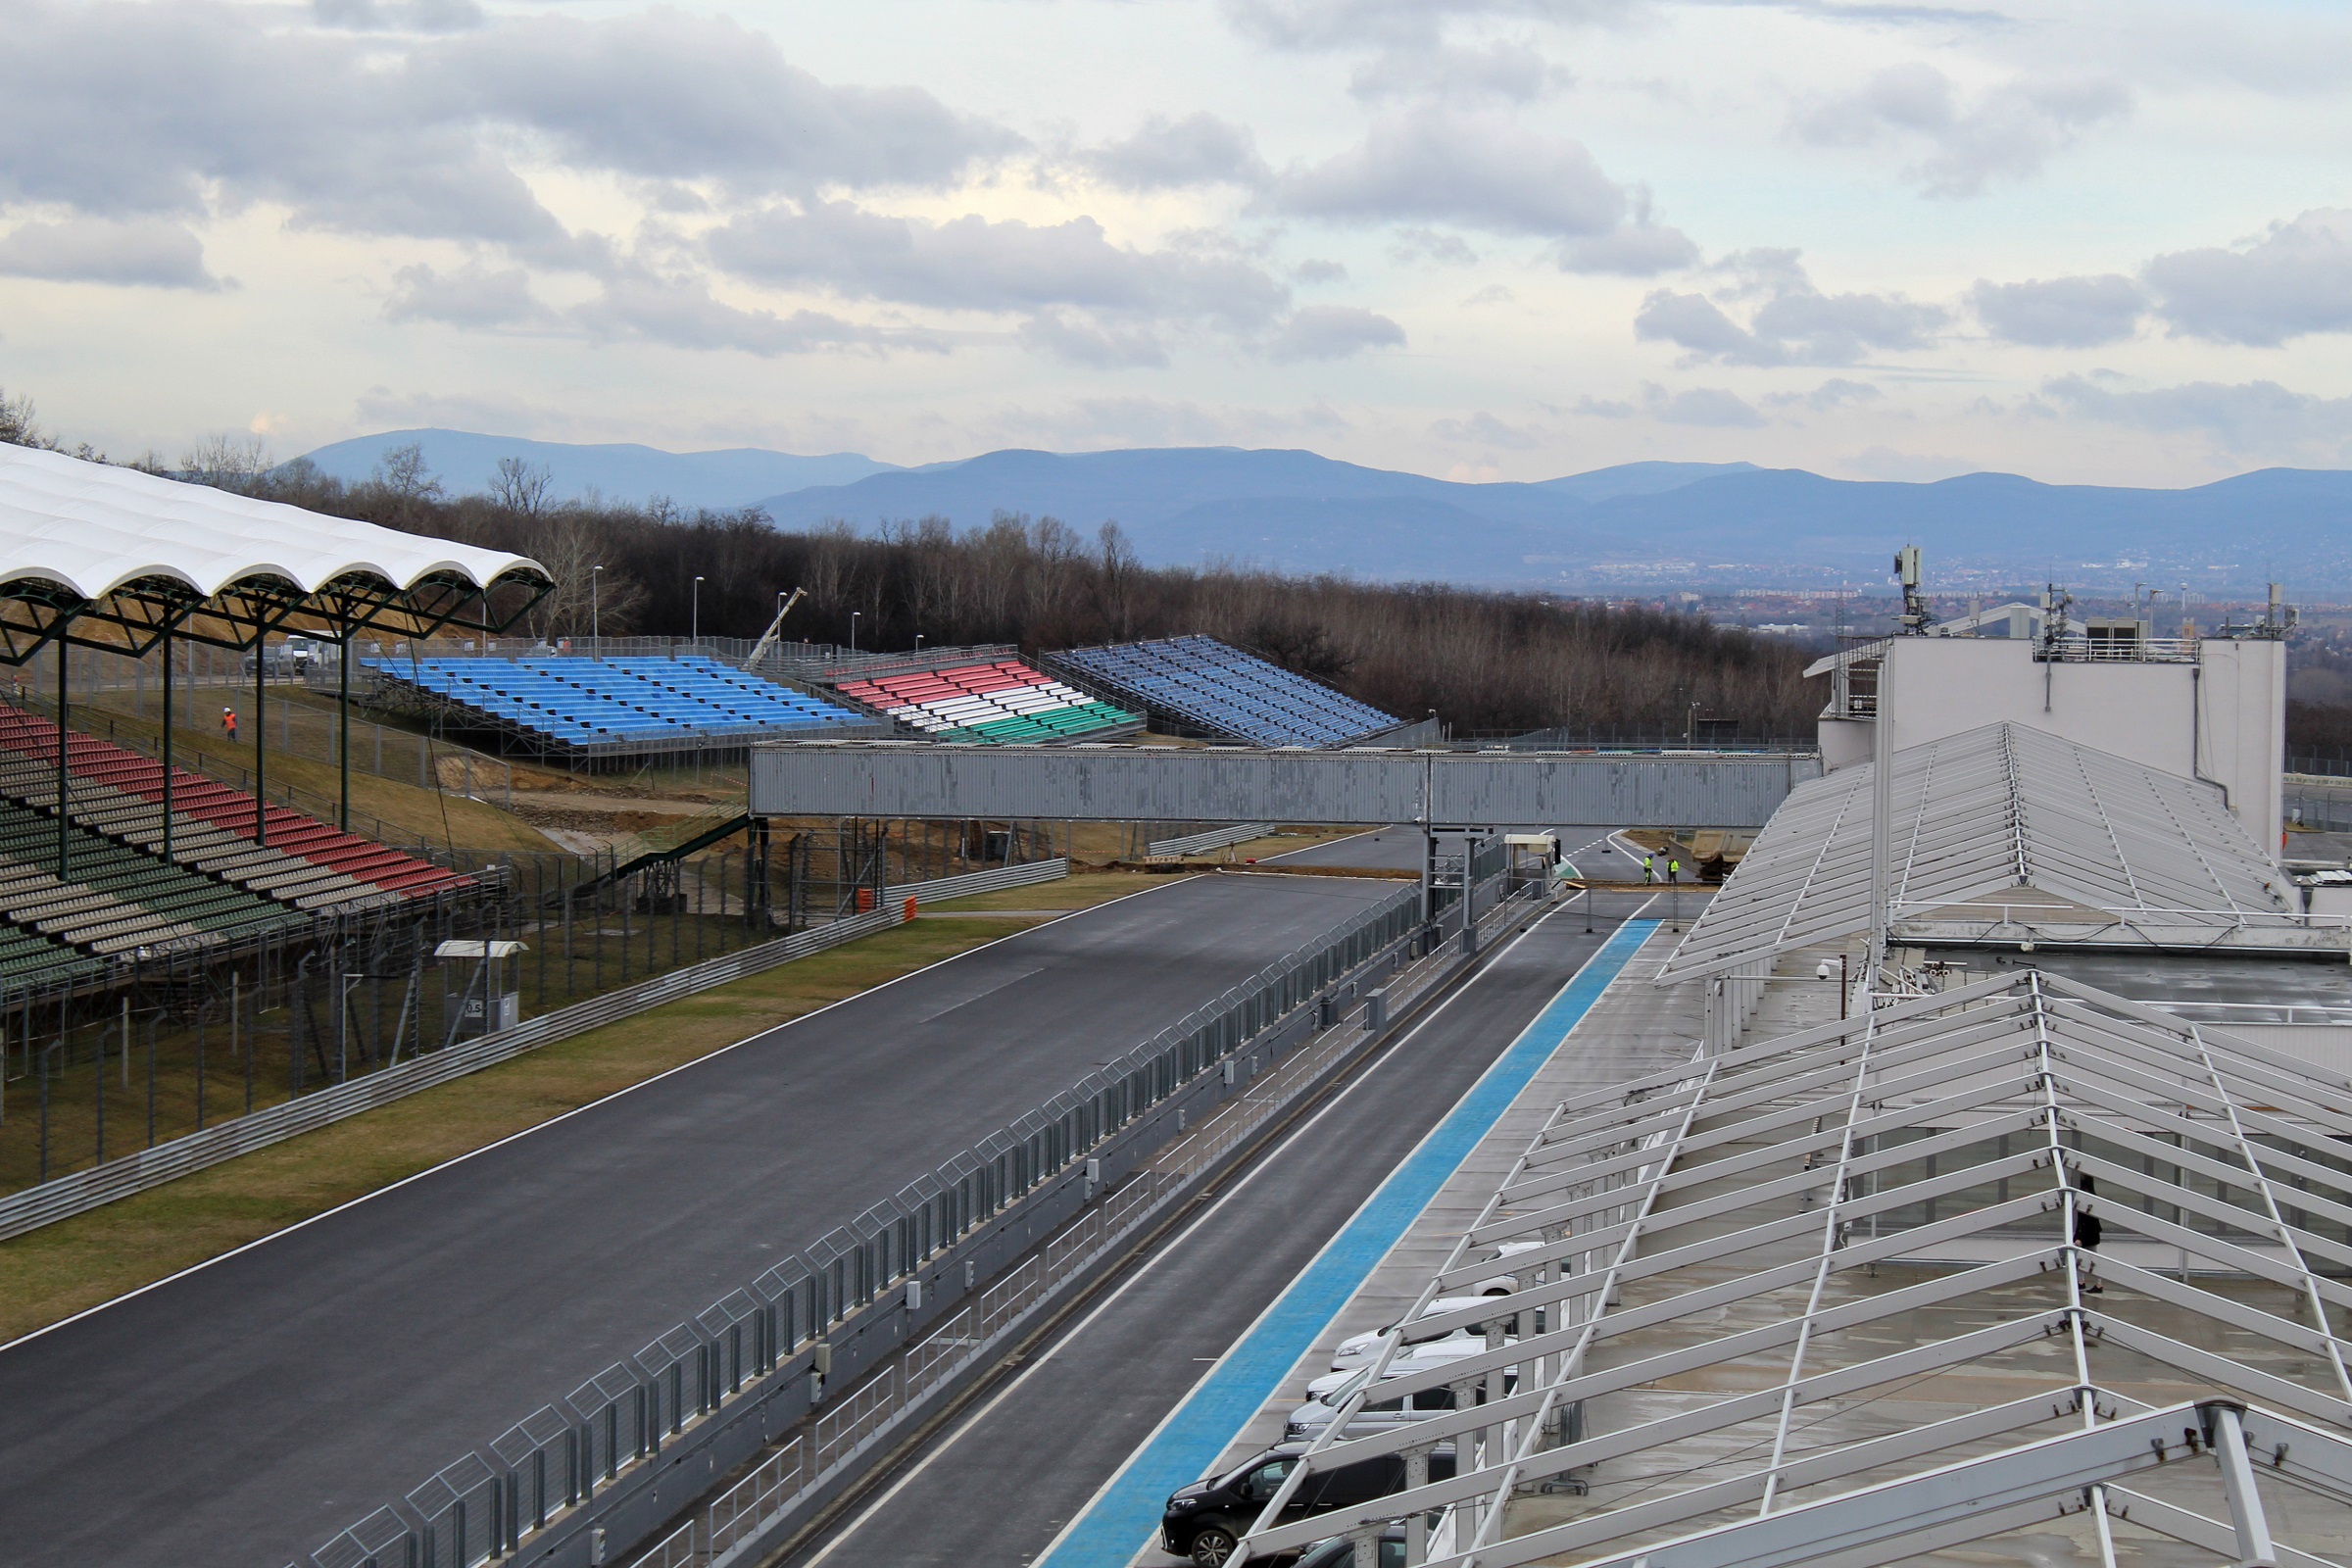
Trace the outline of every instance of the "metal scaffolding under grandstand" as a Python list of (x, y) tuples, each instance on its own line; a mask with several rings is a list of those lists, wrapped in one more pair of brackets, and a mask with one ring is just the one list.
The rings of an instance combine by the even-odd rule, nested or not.
[[(1674, 1568), (1810, 1563), (1865, 1568), (1978, 1542), (1965, 1560), (2304, 1564), (2352, 1561), (2352, 1344), (2336, 1332), (2352, 1301), (2352, 1080), (2286, 1053), (2054, 976), (2031, 971), (1884, 1004), (1857, 1016), (1716, 1054), (1562, 1103), (1527, 1146), (1382, 1347), (1371, 1380), (1342, 1404), (1261, 1517), (1270, 1524), (1308, 1477), (1382, 1454), (1406, 1456), (1407, 1490), (1249, 1535), (1251, 1560), (1336, 1535), (1404, 1535), (1407, 1562), (1488, 1568), (1543, 1561)], [(1465, 1331), (1485, 1336), (1485, 1351), (1380, 1381), (1406, 1343)], [(1443, 1389), (1453, 1404), (1422, 1420), (1346, 1435), (1361, 1407)], [(1509, 1268), (1511, 1293), (1431, 1309)], [(1453, 1478), (1431, 1482), (1428, 1455), (1443, 1443), (1457, 1456)]]
[[(2288, 902), (2287, 884), (2213, 785), (2156, 770), (2026, 726), (2002, 723), (1896, 752), (1893, 762), (1891, 933), (1896, 942), (2296, 952), (2341, 951), (2347, 940), (2340, 923), (2315, 924)], [(1872, 900), (1872, 768), (1863, 764), (1795, 788), (1660, 973), (1660, 983), (1737, 972), (1758, 972), (1777, 954), (1870, 928)]]

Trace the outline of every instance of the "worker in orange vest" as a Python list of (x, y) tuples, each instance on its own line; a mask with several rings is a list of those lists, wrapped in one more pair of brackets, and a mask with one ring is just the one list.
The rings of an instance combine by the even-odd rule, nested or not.
[(238, 741), (238, 721), (233, 708), (224, 706), (221, 716), (221, 725), (224, 738), (231, 743)]

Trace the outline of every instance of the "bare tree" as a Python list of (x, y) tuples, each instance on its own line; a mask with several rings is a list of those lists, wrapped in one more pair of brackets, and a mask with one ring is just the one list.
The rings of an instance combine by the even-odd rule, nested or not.
[(500, 460), (491, 478), (489, 495), (495, 505), (526, 518), (537, 519), (545, 513), (552, 484), (552, 472), (547, 466), (530, 464), (518, 457), (509, 457)]
[(180, 460), (178, 476), (189, 481), (242, 494), (256, 494), (264, 488), (264, 481), (273, 466), (259, 435), (233, 436), (220, 433), (202, 440)]
[(57, 450), (57, 440), (42, 430), (37, 424), (33, 400), (27, 395), (10, 395), (0, 388), (0, 443), (46, 450)]
[(1101, 610), (1113, 637), (1123, 642), (1133, 636), (1133, 600), (1141, 565), (1128, 539), (1115, 520), (1105, 520), (1098, 532), (1100, 552), (1097, 565), (1098, 597)]
[(396, 526), (411, 527), (445, 494), (440, 479), (426, 467), (420, 443), (411, 443), (383, 451), (372, 469), (368, 485), (386, 501)]

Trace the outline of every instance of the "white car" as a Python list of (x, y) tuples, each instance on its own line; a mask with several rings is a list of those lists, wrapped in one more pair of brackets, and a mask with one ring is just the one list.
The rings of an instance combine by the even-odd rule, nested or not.
[[(1476, 1294), (1483, 1297), (1513, 1295), (1521, 1288), (1521, 1282), (1517, 1274), (1503, 1274), (1479, 1282)], [(1494, 1250), (1492, 1260), (1500, 1262), (1519, 1254), (1538, 1250), (1544, 1244), (1538, 1242), (1515, 1242), (1500, 1244)]]
[[(1372, 1369), (1368, 1363), (1349, 1372), (1336, 1372), (1310, 1382), (1307, 1401), (1295, 1408), (1286, 1422), (1286, 1440), (1313, 1438), (1337, 1417), (1338, 1407), (1369, 1381)], [(1455, 1406), (1453, 1390), (1442, 1387), (1392, 1399), (1368, 1398), (1348, 1423), (1350, 1433), (1408, 1423)], [(1487, 1349), (1483, 1340), (1444, 1340), (1399, 1350), (1383, 1372), (1382, 1382), (1442, 1368)]]
[[(1392, 1324), (1385, 1328), (1352, 1336), (1338, 1347), (1331, 1363), (1333, 1372), (1351, 1371), (1375, 1358), (1387, 1334), (1398, 1326)], [(1460, 1328), (1431, 1339), (1415, 1340), (1408, 1328), (1404, 1337), (1408, 1347), (1445, 1345), (1458, 1340), (1481, 1346), (1485, 1343), (1484, 1327)], [(1481, 1296), (1440, 1298), (1426, 1306), (1421, 1317), (1435, 1316), (1481, 1305), (1489, 1297)]]

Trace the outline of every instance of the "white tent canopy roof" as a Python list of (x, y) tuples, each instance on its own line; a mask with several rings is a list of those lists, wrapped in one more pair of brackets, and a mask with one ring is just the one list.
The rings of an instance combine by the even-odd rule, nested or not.
[(97, 600), (140, 579), (173, 579), (204, 599), (256, 579), (280, 579), (307, 594), (358, 575), (404, 591), (427, 580), (456, 579), (480, 589), (507, 577), (545, 578), (545, 569), (526, 558), (414, 534), (40, 450), (0, 444), (0, 592), (33, 579), (61, 585), (84, 600)]
[[(2286, 903), (2284, 879), (2213, 784), (2174, 775), (2022, 725), (2001, 723), (1895, 752), (1891, 784), (1896, 939), (1921, 943), (2034, 939), (2109, 946), (2311, 948), (2344, 945), (2341, 929), (2315, 929)], [(1840, 770), (1793, 790), (1660, 973), (1661, 983), (1729, 971), (1792, 948), (1852, 936), (1871, 924), (1871, 765)]]

